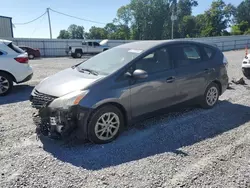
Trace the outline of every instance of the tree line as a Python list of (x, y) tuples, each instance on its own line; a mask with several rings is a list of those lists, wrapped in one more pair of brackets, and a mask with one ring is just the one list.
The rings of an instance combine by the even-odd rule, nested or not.
[[(74, 24), (70, 25), (67, 30), (61, 30), (58, 37), (60, 39), (106, 39), (129, 40), (151, 40), (170, 39), (171, 37), (172, 24), (171, 17), (173, 11), (177, 17), (176, 21), (174, 21), (174, 38), (203, 37), (237, 35), (250, 34), (250, 0), (244, 0), (236, 7), (231, 4), (227, 4), (222, 0), (214, 0), (205, 12), (196, 16), (192, 15), (192, 8), (198, 6), (198, 2), (195, 0), (170, 0), (131, 0), (129, 4), (121, 7), (117, 11), (116, 17), (112, 23), (108, 23), (105, 27), (98, 27), (92, 26), (87, 33), (83, 26), (78, 26)], [(227, 29), (231, 28), (229, 32)]]

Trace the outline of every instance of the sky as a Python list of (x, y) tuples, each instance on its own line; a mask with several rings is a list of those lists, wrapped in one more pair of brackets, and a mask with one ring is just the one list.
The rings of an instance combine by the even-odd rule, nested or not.
[[(112, 22), (116, 15), (117, 9), (122, 6), (128, 4), (131, 0), (2, 0), (0, 8), (0, 15), (5, 16), (12, 17), (12, 23), (22, 23), (30, 21), (36, 18), (44, 13), (48, 7), (57, 11), (61, 12), (78, 17), (96, 21), (103, 23), (107, 23)], [(15, 25), (14, 32), (14, 37), (19, 38), (49, 38), (50, 34), (49, 33), (48, 17), (47, 14), (36, 21), (29, 24), (23, 25)], [(75, 24), (83, 26), (87, 32), (91, 26), (95, 26), (102, 27), (106, 25), (101, 24), (97, 24), (72, 18), (67, 17), (50, 11), (51, 22), (52, 30), (52, 37), (55, 38), (59, 35), (59, 31), (62, 29), (67, 29), (70, 24)], [(193, 8), (193, 14), (196, 15), (202, 13), (210, 7), (212, 0), (198, 0), (198, 7)], [(241, 0), (223, 0), (227, 3), (231, 3), (237, 6)]]

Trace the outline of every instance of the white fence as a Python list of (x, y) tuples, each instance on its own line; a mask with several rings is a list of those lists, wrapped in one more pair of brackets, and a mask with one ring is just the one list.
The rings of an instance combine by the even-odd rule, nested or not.
[[(66, 47), (69, 46), (81, 46), (83, 41), (84, 40), (60, 39), (40, 39), (20, 38), (14, 38), (10, 39), (6, 39), (8, 40), (12, 40), (16, 45), (23, 46), (27, 46), (40, 49), (42, 57), (53, 57), (66, 56)], [(214, 44), (215, 45), (223, 51), (242, 49), (250, 45), (250, 35), (245, 35), (241, 36), (233, 36), (217, 37), (195, 38), (187, 38), (184, 40), (193, 40), (208, 43)], [(122, 43), (132, 42), (133, 41), (119, 40), (109, 40), (109, 45), (112, 47), (116, 46)], [(93, 40), (96, 41), (101, 41), (99, 40)]]

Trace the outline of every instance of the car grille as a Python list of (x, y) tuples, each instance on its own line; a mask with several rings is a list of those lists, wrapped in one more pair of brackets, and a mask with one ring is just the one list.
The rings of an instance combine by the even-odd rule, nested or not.
[(41, 108), (46, 106), (50, 104), (53, 100), (57, 98), (57, 97), (52, 96), (39, 92), (36, 90), (35, 90), (33, 95), (31, 96), (30, 101), (32, 102), (32, 106), (35, 108)]

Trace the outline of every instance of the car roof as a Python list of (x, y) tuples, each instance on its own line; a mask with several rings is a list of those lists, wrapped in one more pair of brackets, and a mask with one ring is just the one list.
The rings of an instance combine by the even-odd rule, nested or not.
[(204, 43), (188, 40), (183, 40), (178, 39), (174, 40), (156, 40), (140, 41), (132, 42), (117, 46), (116, 48), (125, 48), (130, 49), (141, 50), (146, 51), (151, 49), (157, 47), (168, 44), (183, 44), (181, 43), (190, 44), (204, 44), (209, 45), (214, 47), (213, 45), (208, 43)]

